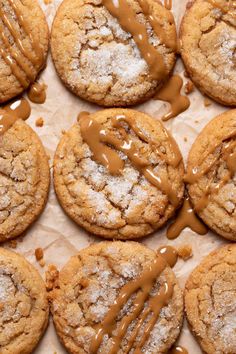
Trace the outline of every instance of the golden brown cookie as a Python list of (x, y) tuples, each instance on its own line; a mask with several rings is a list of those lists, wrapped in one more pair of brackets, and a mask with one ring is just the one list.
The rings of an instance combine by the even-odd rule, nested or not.
[(119, 2), (120, 7), (116, 8), (111, 0), (64, 0), (57, 12), (52, 29), (51, 45), (53, 60), (58, 74), (66, 86), (77, 95), (89, 101), (106, 106), (126, 106), (138, 103), (150, 98), (168, 77), (175, 63), (176, 43), (176, 29), (172, 13), (155, 0), (123, 0)]
[(181, 46), (181, 54), (186, 68), (191, 78), (201, 91), (220, 103), (232, 106), (236, 106), (236, 77), (235, 73), (236, 67), (235, 47), (236, 43), (236, 9), (234, 6), (234, 1), (222, 0), (197, 0), (188, 2), (186, 13), (182, 21), (180, 36)]
[(8, 240), (21, 234), (32, 224), (42, 211), (47, 200), (50, 178), (48, 158), (40, 140), (34, 131), (22, 120), (17, 120), (15, 124), (0, 137), (0, 242)]
[(183, 177), (184, 169), (181, 154), (175, 141), (160, 122), (143, 113), (137, 111), (124, 109), (108, 109), (89, 115), (83, 114), (79, 120), (61, 139), (56, 152), (54, 162), (54, 185), (59, 200), (66, 213), (76, 222), (90, 232), (107, 238), (130, 239), (145, 236), (162, 227), (180, 205), (182, 201), (184, 189)]
[(0, 354), (30, 354), (37, 345), (45, 330), (48, 322), (48, 315), (49, 311), (48, 306), (47, 295), (45, 285), (41, 277), (34, 267), (21, 256), (0, 247)]
[(48, 42), (49, 36), (47, 23), (44, 15), (36, 0), (0, 0), (0, 104), (18, 95), (28, 88), (29, 84), (34, 82), (38, 74), (43, 68), (45, 64), (48, 48)]
[(157, 256), (155, 252), (138, 243), (132, 242), (102, 242), (81, 251), (68, 262), (60, 273), (57, 287), (52, 293), (52, 310), (54, 322), (58, 334), (69, 353), (75, 354), (88, 353), (117, 353), (121, 354), (129, 352), (156, 353), (160, 354), (166, 353), (178, 336), (182, 325), (183, 313), (183, 307), (182, 292), (178, 285), (176, 277), (163, 258)]
[(236, 343), (236, 325), (235, 321), (236, 315), (236, 245), (231, 244), (218, 249), (207, 256), (195, 270), (191, 274), (186, 284), (185, 295), (185, 305), (187, 317), (191, 328), (204, 352), (208, 354), (231, 354), (235, 353)]
[(188, 182), (188, 189), (191, 200), (195, 210), (198, 214), (208, 226), (220, 235), (231, 240), (236, 241), (236, 170), (236, 110), (232, 110), (224, 113), (212, 120), (203, 130), (197, 138), (193, 145), (189, 154), (188, 160), (186, 181)]

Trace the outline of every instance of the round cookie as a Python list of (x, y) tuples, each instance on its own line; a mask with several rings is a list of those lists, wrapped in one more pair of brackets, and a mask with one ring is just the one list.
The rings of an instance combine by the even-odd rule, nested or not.
[[(83, 117), (62, 137), (57, 149), (54, 160), (54, 184), (57, 196), (66, 213), (77, 223), (91, 233), (107, 238), (128, 239), (142, 237), (151, 233), (163, 226), (181, 204), (184, 191), (183, 175), (184, 169), (181, 155), (176, 143), (164, 127), (162, 123), (141, 112), (125, 109), (108, 109), (88, 115), (86, 119), (92, 119), (93, 123), (99, 125), (103, 132), (107, 133), (110, 139), (117, 139), (116, 146), (108, 141), (109, 147), (104, 142), (99, 145), (100, 153), (104, 148), (109, 150), (111, 162), (117, 160), (121, 166), (117, 173), (111, 173), (110, 169), (98, 160), (91, 145), (93, 141), (100, 138), (91, 134), (92, 140), (89, 145), (85, 141), (86, 137), (82, 136), (81, 126), (83, 122)], [(150, 169), (157, 180), (161, 181), (160, 185), (155, 185), (148, 179), (143, 170), (135, 165), (135, 159), (128, 158), (129, 152), (117, 148), (117, 143), (122, 145), (125, 140), (124, 148), (131, 145), (135, 148), (138, 158), (150, 165)], [(120, 122), (116, 127), (113, 119), (124, 117), (128, 122)]]
[(34, 131), (22, 120), (17, 120), (13, 126), (0, 137), (0, 243), (13, 238), (24, 232), (35, 220), (39, 216), (43, 209), (47, 200), (49, 188), (50, 176), (48, 158), (40, 140)]
[(236, 241), (236, 211), (235, 207), (236, 203), (236, 116), (236, 110), (231, 110), (220, 115), (211, 121), (203, 130), (199, 135), (193, 145), (189, 154), (188, 160), (186, 180), (188, 183), (188, 189), (191, 200), (195, 210), (198, 214), (208, 226), (220, 235), (232, 241)]
[[(121, 337), (121, 341), (118, 340), (116, 350), (113, 346), (113, 352), (121, 354), (128, 352), (128, 346), (130, 346), (129, 352), (135, 352), (144, 332), (147, 335), (139, 352), (161, 354), (166, 352), (176, 340), (180, 332), (183, 318), (183, 305), (182, 292), (172, 271), (162, 257), (158, 258), (155, 252), (138, 243), (132, 242), (102, 242), (81, 251), (68, 262), (59, 274), (58, 286), (52, 293), (52, 310), (55, 327), (59, 336), (69, 353), (75, 354), (86, 353), (109, 353), (112, 348), (112, 340), (116, 341), (122, 323), (125, 329)], [(158, 311), (155, 315), (150, 313), (146, 318), (144, 315), (156, 295), (158, 299), (153, 307)], [(150, 277), (155, 262), (162, 267), (163, 271)], [(132, 343), (131, 338), (137, 328), (138, 322), (143, 317), (144, 320)], [(162, 298), (157, 295), (163, 292), (165, 286), (169, 295)], [(135, 315), (133, 305), (135, 300), (140, 309)], [(95, 336), (102, 332), (100, 339), (96, 344)], [(152, 322), (151, 331), (147, 331), (147, 323)], [(147, 271), (147, 276), (140, 280)], [(114, 307), (114, 303), (118, 304), (118, 308)], [(122, 293), (125, 300), (121, 301)], [(132, 319), (127, 322), (129, 315)], [(149, 276), (153, 281), (149, 283)], [(143, 297), (143, 302), (139, 297)]]
[(5, 102), (18, 95), (28, 88), (29, 84), (34, 82), (38, 74), (43, 68), (45, 64), (48, 48), (49, 33), (47, 23), (44, 14), (36, 0), (1, 0), (0, 3), (0, 103)]
[[(175, 23), (171, 12), (155, 0), (123, 0), (119, 2), (128, 7), (121, 16), (123, 23), (130, 13), (133, 17), (130, 22), (132, 29), (124, 31), (119, 22), (107, 9), (110, 0), (64, 0), (58, 10), (52, 27), (51, 46), (53, 60), (58, 74), (66, 86), (74, 93), (84, 99), (105, 106), (126, 106), (136, 104), (148, 99), (161, 87), (168, 77), (174, 66), (177, 44)], [(144, 55), (141, 52), (134, 39), (137, 35), (129, 33), (142, 25), (148, 41), (143, 40), (143, 49)], [(158, 76), (154, 76), (144, 56), (147, 52), (156, 57), (153, 63), (155, 70), (159, 70), (164, 65), (164, 71)], [(151, 15), (155, 23), (151, 25)], [(148, 49), (147, 45), (152, 47)]]
[(236, 313), (236, 245), (231, 244), (218, 249), (207, 256), (195, 270), (191, 274), (186, 284), (185, 295), (185, 307), (188, 321), (192, 330), (205, 353), (210, 354), (228, 354), (235, 353), (236, 343), (236, 335), (235, 337), (236, 327), (235, 321)]
[(235, 73), (236, 67), (235, 53), (236, 33), (236, 10), (232, 1), (220, 0), (197, 0), (188, 2), (186, 13), (182, 21), (180, 34), (181, 48), (181, 54), (187, 71), (193, 81), (201, 91), (220, 103), (231, 106), (236, 106), (236, 77)]
[(30, 354), (37, 345), (47, 326), (49, 313), (46, 289), (43, 281), (37, 270), (21, 256), (0, 247), (0, 350), (1, 354)]

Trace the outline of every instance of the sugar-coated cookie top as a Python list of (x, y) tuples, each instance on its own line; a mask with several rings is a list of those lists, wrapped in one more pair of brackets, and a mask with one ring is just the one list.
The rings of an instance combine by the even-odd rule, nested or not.
[[(178, 336), (182, 321), (183, 312), (182, 293), (177, 283), (173, 272), (167, 265), (162, 257), (158, 258), (155, 253), (139, 243), (129, 242), (102, 242), (81, 251), (68, 262), (59, 275), (58, 287), (52, 293), (53, 304), (52, 308), (54, 320), (58, 334), (69, 352), (74, 354), (87, 353), (110, 353), (110, 349), (119, 354), (126, 353), (128, 349), (135, 353), (139, 353), (138, 348), (140, 343), (142, 343), (141, 349), (147, 354), (158, 353), (166, 353)], [(152, 278), (155, 261), (160, 271)], [(123, 324), (125, 330), (120, 338), (116, 337)], [(151, 312), (146, 312), (153, 302), (155, 306)], [(145, 272), (145, 279), (140, 280)], [(118, 343), (119, 349), (114, 349)], [(142, 318), (141, 327), (139, 324)], [(147, 330), (149, 325), (151, 330)], [(143, 291), (139, 290), (143, 287)]]
[(207, 256), (195, 270), (191, 274), (186, 284), (185, 297), (185, 301), (187, 316), (193, 331), (203, 350), (208, 354), (229, 354), (235, 352), (236, 344), (236, 325), (235, 321), (236, 315), (236, 245), (231, 244), (218, 249)]
[(205, 93), (217, 101), (224, 104), (236, 106), (236, 77), (235, 73), (236, 67), (236, 58), (235, 54), (236, 38), (236, 9), (234, 6), (234, 1), (218, 0), (197, 0), (188, 2), (186, 13), (182, 21), (180, 34), (181, 48), (181, 54), (187, 70), (195, 84)]
[(36, 78), (39, 72), (44, 66), (48, 48), (48, 26), (44, 15), (36, 0), (26, 0), (22, 1), (18, 0), (1, 0), (0, 3), (0, 87), (0, 104), (18, 95), (30, 85)]
[[(124, 4), (127, 15), (125, 16), (115, 7), (116, 11), (111, 12), (112, 1), (106, 0), (64, 0), (59, 8), (53, 24), (51, 45), (54, 62), (59, 75), (66, 85), (76, 94), (90, 101), (107, 106), (124, 106), (133, 104), (149, 98), (168, 76), (175, 62), (176, 42), (176, 31), (173, 17), (169, 11), (156, 1), (150, 0), (143, 2), (143, 0), (123, 0), (118, 4)], [(148, 57), (147, 52), (155, 57), (150, 69), (147, 61)], [(163, 73), (153, 79), (151, 73), (159, 70)], [(132, 19), (122, 27), (122, 23), (132, 14)], [(149, 15), (145, 15), (142, 6), (147, 7)], [(138, 36), (138, 29), (141, 25), (142, 36)], [(150, 15), (156, 24), (151, 26)], [(162, 72), (161, 66), (166, 69)], [(114, 17), (118, 13), (119, 17)]]
[(17, 254), (4, 249), (0, 247), (0, 350), (1, 354), (8, 354), (10, 353), (19, 354), (23, 353), (30, 354), (36, 346), (46, 327), (48, 319), (48, 305), (46, 289), (43, 281), (36, 269), (21, 256)]

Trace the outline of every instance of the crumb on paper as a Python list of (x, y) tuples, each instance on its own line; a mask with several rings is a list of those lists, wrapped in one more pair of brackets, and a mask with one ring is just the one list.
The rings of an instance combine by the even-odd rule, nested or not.
[(204, 106), (207, 107), (211, 105), (212, 103), (212, 102), (209, 98), (205, 97), (204, 100)]
[(193, 121), (197, 124), (200, 122), (197, 120)]
[(11, 240), (9, 243), (9, 247), (15, 249), (17, 248), (17, 241), (15, 240)]
[(187, 142), (188, 141), (187, 137), (184, 137), (184, 141)]
[(42, 259), (39, 261), (39, 265), (43, 268), (46, 264), (45, 260), (43, 259)]
[(66, 132), (67, 131), (63, 129), (62, 131), (61, 129), (61, 133), (63, 136)]
[(186, 95), (187, 93), (187, 95), (193, 92), (194, 90), (194, 85), (192, 81), (190, 80), (188, 80), (184, 87), (184, 91)]
[(193, 253), (191, 245), (183, 245), (177, 248), (178, 257), (179, 256), (181, 258), (185, 261), (192, 257), (193, 255)]
[(37, 261), (38, 261), (42, 260), (44, 256), (43, 249), (41, 248), (36, 248), (35, 251), (35, 256)]
[(47, 271), (45, 272), (46, 282), (46, 287), (47, 291), (51, 291), (52, 290), (58, 286), (58, 280), (59, 272), (55, 265), (51, 264), (50, 266), (49, 264)]
[(44, 123), (44, 119), (41, 117), (37, 118), (37, 119), (35, 123), (36, 127), (43, 127)]

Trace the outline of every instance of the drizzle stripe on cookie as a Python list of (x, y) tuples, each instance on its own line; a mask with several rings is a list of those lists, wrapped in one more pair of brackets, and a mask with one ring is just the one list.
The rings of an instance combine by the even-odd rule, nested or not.
[[(164, 61), (162, 56), (153, 45), (149, 43), (149, 40), (147, 30), (144, 24), (140, 23), (136, 18), (136, 14), (132, 8), (128, 4), (125, 0), (102, 0), (103, 4), (107, 9), (113, 17), (117, 18), (120, 25), (124, 31), (131, 33), (136, 44), (139, 49), (142, 56), (145, 60), (149, 67), (150, 73), (154, 80), (160, 80), (164, 77), (166, 73), (166, 69)], [(154, 19), (149, 11), (149, 7), (147, 3), (146, 5), (143, 0), (139, 0), (141, 8), (145, 10), (145, 14), (149, 13), (148, 14), (149, 20), (151, 17), (152, 25), (154, 21), (158, 27), (158, 30), (160, 30), (160, 26)], [(161, 39), (163, 39), (163, 30), (161, 30), (160, 35)]]
[[(0, 6), (0, 16), (2, 23), (0, 26), (0, 38), (4, 47), (4, 49), (1, 45), (0, 53), (6, 64), (10, 66), (13, 74), (24, 88), (28, 87), (29, 84), (34, 81), (35, 77), (35, 70), (40, 70), (44, 64), (43, 52), (39, 45), (37, 40), (33, 37), (31, 29), (28, 23), (21, 12), (19, 8), (14, 0), (8, 0), (20, 25), (30, 40), (33, 51), (27, 48), (24, 44), (20, 36), (19, 32), (14, 25), (13, 21), (12, 21)], [(15, 49), (11, 43), (8, 37), (4, 31), (4, 27), (8, 30), (11, 35), (18, 50)]]
[[(195, 210), (199, 212), (203, 210), (207, 205), (212, 194), (217, 194), (222, 187), (231, 179), (232, 179), (236, 171), (236, 154), (235, 150), (236, 146), (236, 141), (232, 140), (225, 144), (222, 148), (220, 153), (226, 163), (228, 170), (224, 177), (213, 187), (210, 187), (210, 185), (215, 176), (217, 169), (215, 169), (215, 173), (210, 182), (203, 192), (202, 196), (195, 206)], [(219, 158), (217, 154), (207, 163), (205, 163), (204, 167), (194, 167), (190, 169), (185, 177), (185, 181), (190, 184), (194, 184), (198, 179), (206, 175), (211, 169), (213, 167), (219, 162)], [(208, 155), (213, 153), (219, 146), (227, 140), (236, 136), (236, 132), (234, 131), (227, 135), (221, 143), (215, 143), (210, 150), (206, 152), (203, 156), (202, 161), (199, 165), (204, 162)]]
[[(97, 122), (88, 114), (83, 114), (79, 121), (82, 138), (89, 146), (93, 154), (95, 160), (105, 166), (111, 174), (119, 174), (124, 166), (124, 162), (116, 152), (106, 145), (107, 143), (127, 155), (128, 158), (138, 171), (143, 174), (148, 181), (155, 186), (160, 189), (163, 193), (167, 195), (172, 205), (177, 206), (179, 202), (177, 197), (171, 186), (167, 177), (156, 173), (148, 160), (139, 156), (139, 152), (136, 147), (132, 138), (128, 136), (124, 128), (119, 124), (124, 121), (136, 134), (136, 135), (142, 139), (147, 140), (147, 138), (138, 128), (134, 121), (123, 115), (120, 115), (112, 118), (112, 125), (118, 129), (122, 136), (122, 140), (113, 135), (106, 132), (103, 128), (101, 124)], [(173, 151), (173, 155), (171, 160), (167, 160), (160, 152), (160, 156), (165, 159), (166, 163), (175, 167), (179, 164), (182, 158), (176, 146), (168, 135), (168, 140), (170, 141)], [(157, 150), (154, 142), (149, 142), (153, 144)]]
[(31, 112), (31, 108), (27, 100), (23, 99), (20, 99), (9, 104), (2, 109), (0, 109), (0, 136), (4, 134), (18, 119), (22, 119), (25, 120), (29, 117)]
[[(134, 354), (142, 354), (142, 348), (149, 336), (157, 320), (162, 308), (168, 304), (173, 294), (173, 286), (167, 279), (155, 295), (150, 296), (150, 293), (154, 285), (156, 280), (161, 274), (167, 266), (167, 261), (159, 255), (152, 264), (146, 269), (142, 273), (137, 279), (131, 281), (124, 285), (119, 294), (119, 295), (107, 313), (101, 325), (98, 326), (97, 332), (91, 343), (90, 350), (92, 354), (97, 353), (102, 342), (103, 336), (107, 334), (112, 337), (112, 346), (108, 354), (116, 354), (120, 348), (122, 340), (126, 334), (129, 326), (131, 322), (140, 317), (128, 340), (128, 342), (125, 353), (128, 353), (134, 347)], [(121, 310), (133, 294), (137, 294), (133, 302), (133, 311), (122, 318), (114, 336), (113, 333), (117, 318)], [(142, 331), (142, 335), (138, 337), (140, 331), (150, 314), (152, 314)]]

